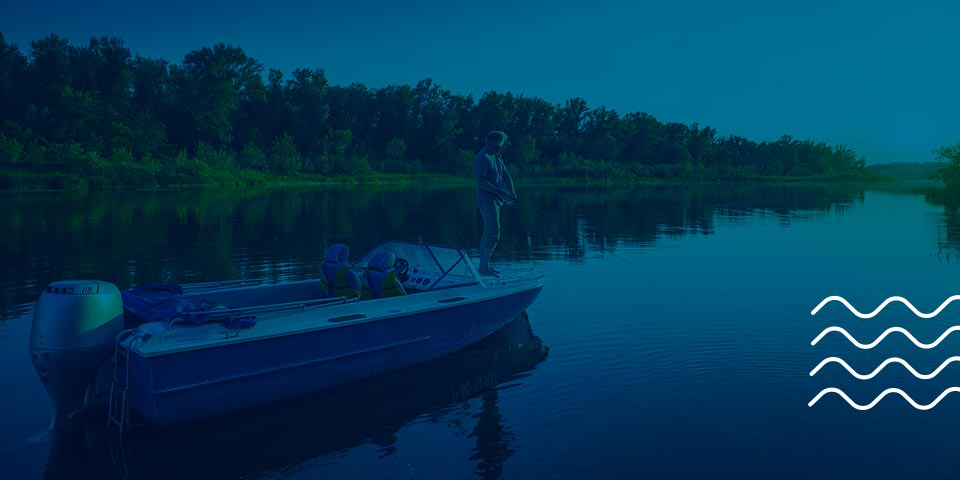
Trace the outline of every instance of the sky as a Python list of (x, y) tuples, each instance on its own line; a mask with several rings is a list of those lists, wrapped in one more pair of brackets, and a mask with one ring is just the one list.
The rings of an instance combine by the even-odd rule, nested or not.
[(119, 36), (133, 53), (179, 63), (188, 51), (221, 42), (236, 45), (265, 66), (288, 74), (296, 68), (322, 68), (332, 84), (361, 83), (370, 87), (411, 84), (427, 77), (449, 91), (478, 98), (486, 91), (510, 92), (560, 103), (577, 96), (593, 107), (604, 106), (620, 113), (645, 112), (664, 122), (709, 125), (721, 136), (740, 135), (756, 141), (775, 140), (782, 135), (849, 147), (866, 158), (868, 163), (931, 161), (938, 146), (960, 142), (960, 66), (956, 53), (960, 43), (960, 1), (726, 0), (459, 1), (455, 0), (254, 1), (234, 0), (141, 2), (129, 0), (57, 1), (37, 0), (0, 5), (0, 32), (28, 55), (30, 42), (53, 32), (81, 45), (94, 36)]

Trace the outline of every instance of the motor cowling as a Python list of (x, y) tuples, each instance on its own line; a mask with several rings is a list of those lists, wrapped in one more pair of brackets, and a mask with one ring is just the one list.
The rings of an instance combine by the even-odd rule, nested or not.
[(50, 428), (55, 430), (68, 426), (71, 417), (82, 409), (88, 388), (96, 383), (98, 370), (111, 356), (116, 338), (123, 328), (123, 304), (119, 289), (111, 283), (92, 280), (70, 280), (51, 283), (42, 293), (35, 309), (30, 338), (30, 353), (35, 368), (50, 398), (53, 410)]

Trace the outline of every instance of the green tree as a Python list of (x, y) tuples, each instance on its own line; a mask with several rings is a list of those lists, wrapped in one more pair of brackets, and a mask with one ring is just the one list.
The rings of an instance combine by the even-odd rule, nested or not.
[(227, 170), (233, 168), (234, 159), (232, 154), (222, 149), (217, 149), (202, 140), (197, 147), (195, 155), (196, 160), (216, 170)]
[(380, 170), (384, 171), (408, 173), (407, 162), (403, 161), (407, 146), (405, 141), (399, 138), (393, 137), (386, 145), (384, 151), (384, 160), (380, 166)]
[(264, 170), (267, 168), (267, 161), (265, 153), (255, 145), (251, 144), (246, 144), (237, 158), (238, 167), (247, 169)]
[(25, 100), (27, 59), (19, 50), (15, 44), (8, 44), (0, 31), (0, 123), (7, 121), (20, 121), (26, 104)]
[(943, 146), (935, 151), (937, 159), (946, 162), (934, 172), (933, 178), (942, 181), (947, 189), (953, 191), (960, 191), (960, 143), (955, 145)]
[(523, 135), (519, 140), (515, 148), (514, 158), (514, 162), (520, 170), (526, 170), (539, 161), (541, 153), (537, 148), (536, 138), (532, 135)]
[(292, 78), (287, 82), (286, 93), (292, 112), (290, 130), (300, 151), (308, 155), (322, 152), (322, 136), (326, 133), (329, 108), (324, 98), (327, 82), (323, 70), (298, 69), (293, 72)]
[(178, 107), (181, 111), (179, 118), (187, 122), (175, 133), (179, 144), (194, 145), (203, 140), (215, 148), (223, 148), (232, 144), (234, 115), (242, 103), (263, 94), (261, 73), (262, 67), (259, 62), (246, 56), (240, 48), (220, 43), (211, 48), (207, 47), (189, 52), (185, 57), (181, 68), (170, 69)]
[(13, 138), (9, 138), (0, 132), (0, 164), (13, 165), (19, 163), (21, 155), (23, 151), (23, 145), (17, 140)]
[(41, 39), (31, 42), (31, 61), (28, 68), (28, 99), (30, 103), (39, 106), (47, 106), (54, 105), (61, 91), (69, 85), (69, 77), (70, 63), (67, 40), (57, 35), (50, 35)]
[(392, 138), (387, 144), (385, 150), (385, 154), (387, 158), (397, 160), (402, 160), (406, 151), (407, 147), (406, 143), (402, 139), (398, 138)]
[(301, 166), (301, 157), (296, 147), (293, 137), (286, 133), (274, 140), (271, 146), (270, 157), (270, 168), (275, 172), (283, 174), (292, 174), (298, 172)]

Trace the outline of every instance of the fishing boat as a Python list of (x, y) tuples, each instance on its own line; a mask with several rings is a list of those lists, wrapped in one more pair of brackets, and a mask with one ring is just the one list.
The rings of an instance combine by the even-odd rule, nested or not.
[(497, 277), (481, 277), (467, 253), (462, 248), (391, 240), (379, 245), (351, 264), (346, 245), (331, 246), (318, 270), (320, 278), (288, 282), (244, 281), (142, 286), (121, 291), (111, 283), (94, 280), (54, 281), (42, 292), (35, 311), (30, 340), (31, 359), (52, 403), (51, 430), (67, 427), (75, 416), (99, 405), (107, 407), (109, 422), (123, 429), (140, 422), (160, 427), (208, 418), (319, 391), (394, 371), (460, 350), (490, 336), (528, 308), (543, 289), (542, 277), (528, 270)]
[[(51, 434), (52, 445), (45, 478), (126, 478), (149, 479), (195, 478), (246, 478), (263, 476), (334, 453), (339, 454), (369, 443), (382, 448), (394, 447), (401, 430), (423, 418), (439, 419), (435, 435), (461, 436), (460, 425), (448, 416), (478, 415), (500, 427), (479, 429), (475, 442), (508, 446), (512, 439), (500, 422), (509, 422), (510, 412), (500, 412), (501, 401), (495, 401), (505, 389), (517, 387), (547, 358), (549, 350), (534, 331), (525, 312), (488, 337), (457, 352), (388, 374), (255, 408), (167, 428), (141, 428), (130, 431), (121, 443), (101, 419), (93, 416), (74, 429)], [(496, 449), (478, 448), (480, 462), (501, 463), (506, 459)], [(482, 402), (466, 403), (482, 395)]]

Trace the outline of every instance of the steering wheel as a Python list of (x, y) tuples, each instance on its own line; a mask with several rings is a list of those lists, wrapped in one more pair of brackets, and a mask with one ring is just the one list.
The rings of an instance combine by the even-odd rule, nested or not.
[(403, 258), (396, 258), (393, 267), (396, 273), (397, 278), (402, 282), (406, 282), (409, 277), (408, 271), (410, 266), (408, 261)]

